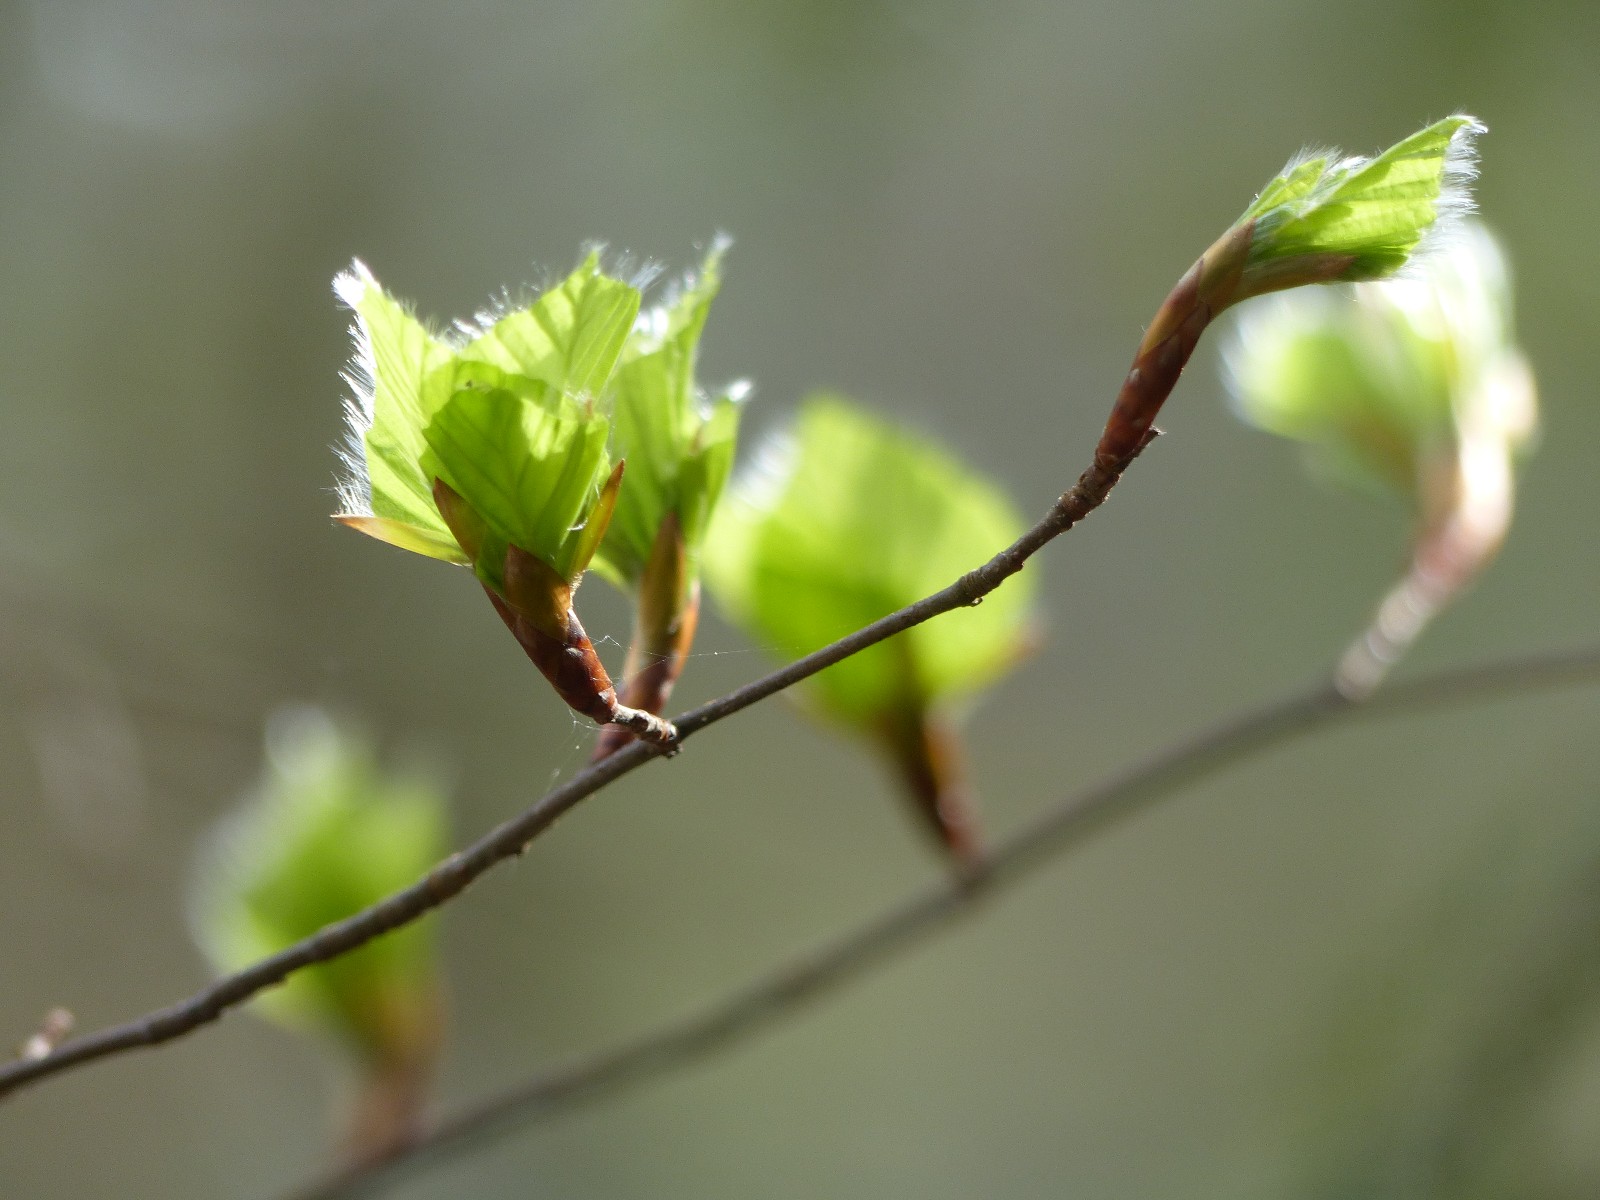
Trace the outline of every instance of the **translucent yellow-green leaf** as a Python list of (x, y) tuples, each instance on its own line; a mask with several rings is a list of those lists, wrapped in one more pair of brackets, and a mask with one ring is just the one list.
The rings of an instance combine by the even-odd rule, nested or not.
[[(501, 313), (470, 334), (437, 339), (380, 287), (360, 262), (335, 282), (338, 293), (357, 314), (358, 359), (351, 380), (356, 389), (339, 518), (352, 527), (405, 549), (454, 562), (467, 560), (434, 505), (433, 479), (445, 476), (501, 537), (516, 541), (560, 570), (569, 557), (567, 521), (576, 524), (596, 487), (596, 451), (603, 448), (606, 424), (602, 411), (612, 375), (639, 311), (638, 289), (603, 274), (594, 254), (565, 280), (521, 309)], [(497, 578), (500, 566), (491, 546), (480, 548), (479, 575)], [(481, 393), (456, 404), (457, 393), (468, 391)]]
[(460, 565), (469, 564), (470, 558), (450, 534), (440, 534), (430, 529), (394, 520), (372, 516), (344, 515), (336, 518), (343, 524), (376, 539), (409, 551)]
[(1427, 346), (1411, 344), (1410, 336), (1358, 310), (1351, 296), (1311, 291), (1251, 311), (1241, 323), (1230, 375), (1239, 413), (1259, 428), (1308, 444), (1321, 465), (1342, 478), (1407, 497), (1415, 492), (1419, 451), (1425, 440), (1446, 437), (1450, 400), (1439, 375), (1426, 364)]
[[(800, 657), (951, 583), (1013, 541), (1023, 529), (1019, 516), (1002, 492), (927, 439), (894, 427), (838, 396), (818, 396), (807, 401), (787, 442), (768, 447), (754, 470), (737, 483), (718, 512), (704, 552), (707, 577), (720, 608), (756, 640), (784, 658)], [(828, 712), (849, 724), (866, 725), (887, 712), (979, 689), (1011, 667), (1029, 639), (1032, 580), (1024, 573), (1007, 582), (977, 607), (945, 614), (855, 656), (807, 681), (812, 699)]]
[(577, 533), (611, 466), (606, 449), (609, 419), (536, 379), (513, 375), (483, 362), (458, 362), (443, 368), (425, 389), (450, 397), (439, 404), (425, 432), (424, 469), (452, 487), (495, 533), (492, 552), (480, 551), (479, 574), (492, 584), (498, 583), (506, 541), (535, 555), (569, 580), (573, 578), (573, 558), (580, 547)]
[(507, 372), (539, 380), (558, 390), (578, 397), (598, 395), (609, 379), (638, 314), (641, 297), (635, 287), (602, 274), (597, 254), (591, 254), (566, 280), (542, 294), (527, 307), (499, 315), (486, 330), (459, 347), (459, 358), (490, 363)]
[(422, 431), (430, 415), (422, 404), (422, 381), (453, 355), (449, 346), (432, 336), (421, 323), (381, 288), (364, 265), (358, 261), (335, 281), (336, 292), (357, 316), (353, 332), (358, 350), (350, 379), (356, 394), (350, 407), (350, 477), (343, 485), (346, 515), (375, 516), (449, 540), (449, 535), (432, 501), (431, 481), (423, 473), (418, 462), (425, 445)]
[(1474, 172), (1473, 141), (1484, 127), (1471, 116), (1457, 115), (1430, 125), (1370, 159), (1321, 153), (1297, 159), (1264, 188), (1240, 220), (1255, 223), (1237, 298), (1312, 282), (1373, 280), (1390, 275), (1404, 265), (1435, 225), (1471, 208), (1467, 186)]
[[(317, 712), (303, 711), (277, 718), (270, 734), (267, 772), (251, 801), (221, 826), (201, 859), (192, 901), (197, 937), (219, 971), (232, 972), (276, 952), (416, 881), (447, 851), (443, 797), (419, 778), (383, 774), (365, 746), (343, 734)], [(405, 926), (335, 960), (301, 970), (260, 999), (262, 1012), (292, 1027), (331, 1033), (369, 1054), (404, 1054), (391, 1040), (415, 1034), (437, 1003), (438, 967), (434, 926), (426, 920)]]
[(692, 451), (685, 456), (679, 468), (677, 510), (691, 553), (696, 553), (706, 535), (732, 469), (736, 451), (738, 430), (744, 402), (742, 394), (722, 394), (710, 402), (696, 435)]
[(670, 301), (642, 316), (627, 344), (613, 386), (613, 453), (627, 462), (626, 477), (615, 514), (594, 566), (602, 575), (622, 588), (636, 587), (664, 518), (675, 512), (691, 556), (697, 556), (707, 522), (729, 474), (735, 450), (740, 405), (732, 394), (706, 400), (695, 379), (698, 344), (711, 304), (720, 286), (720, 266), (724, 243), (717, 242), (696, 277)]

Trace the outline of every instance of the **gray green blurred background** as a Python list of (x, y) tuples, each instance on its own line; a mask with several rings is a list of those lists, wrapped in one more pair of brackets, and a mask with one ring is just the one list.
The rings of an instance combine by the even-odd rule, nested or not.
[[(477, 834), (583, 764), (588, 736), (545, 689), (466, 577), (342, 530), (327, 520), (347, 336), (328, 281), (354, 255), (438, 320), (469, 311), (494, 289), (569, 267), (589, 238), (681, 268), (718, 229), (737, 237), (702, 363), (708, 379), (753, 378), (750, 435), (772, 429), (813, 385), (836, 386), (949, 440), (1037, 512), (1078, 474), (1144, 322), (1171, 282), (1303, 141), (1370, 151), (1460, 107), (1488, 122), (1480, 200), (1518, 269), (1521, 332), (1542, 384), (1546, 428), (1508, 548), (1488, 579), (1431, 633), (1404, 672), (1596, 637), (1595, 339), (1600, 320), (1595, 81), (1600, 8), (1579, 0), (1103, 5), (786, 2), (210, 4), (195, 0), (14, 0), (0, 11), (0, 781), (0, 1040), (19, 1043), (57, 1003), (92, 1028), (180, 997), (208, 977), (185, 928), (193, 843), (258, 775), (263, 719), (285, 703), (320, 701), (366, 725), (393, 760), (424, 759), (453, 781), (457, 841)], [(939, 940), (755, 1044), (413, 1180), (397, 1196), (482, 1198), (1015, 1197), (1517, 1197), (1574, 1200), (1600, 1191), (1600, 691), (1581, 690), (1354, 727), (1271, 754), (1096, 840)], [(443, 1099), (454, 1103), (681, 1011), (924, 884), (939, 871), (872, 761), (773, 702), (705, 733), (677, 760), (630, 776), (447, 911), (454, 1024)], [(1042, 653), (974, 715), (972, 765), (997, 832), (1152, 747), (1325, 671), (1402, 559), (1404, 517), (1315, 487), (1290, 452), (1227, 416), (1212, 346), (1203, 347), (1162, 422), (1168, 431), (1100, 514), (1037, 561), (1050, 633)], [(240, 1014), (173, 1047), (89, 1068), (0, 1105), (0, 1194), (11, 1199), (270, 1197), (323, 1162), (338, 1075), (314, 1049)], [(687, 706), (761, 672), (766, 661), (712, 619), (677, 696)], [(626, 638), (628, 610), (597, 581), (582, 596), (590, 632)]]

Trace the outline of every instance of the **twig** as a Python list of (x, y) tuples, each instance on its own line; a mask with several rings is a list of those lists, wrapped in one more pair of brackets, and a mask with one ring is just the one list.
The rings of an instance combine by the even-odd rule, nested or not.
[(38, 1030), (17, 1049), (17, 1056), (22, 1059), (35, 1059), (45, 1056), (69, 1034), (75, 1022), (75, 1016), (65, 1008), (57, 1007), (50, 1010), (43, 1019)]
[[(415, 884), (255, 964), (217, 980), (189, 998), (130, 1021), (65, 1041), (41, 1057), (16, 1059), (0, 1067), (0, 1099), (32, 1083), (102, 1058), (168, 1042), (204, 1026), (300, 969), (338, 957), (443, 905), (496, 865), (517, 855), (576, 804), (653, 758), (676, 751), (638, 741), (600, 763), (590, 766), (463, 850), (451, 855)], [(686, 713), (675, 721), (680, 743), (688, 737), (872, 645), (948, 611), (975, 604), (1023, 567), (1028, 558), (1102, 504), (1131, 461), (1131, 457), (1110, 466), (1098, 460), (1040, 521), (1009, 547), (949, 586), (830, 645)]]
[(979, 902), (1108, 824), (1130, 816), (1157, 799), (1235, 763), (1346, 718), (1392, 714), (1600, 679), (1600, 646), (1560, 654), (1517, 659), (1434, 674), (1358, 702), (1342, 695), (1330, 682), (1242, 714), (1138, 762), (1118, 776), (1060, 802), (978, 861), (973, 875), (943, 880), (883, 915), (819, 949), (795, 959), (696, 1012), (615, 1047), (574, 1058), (444, 1120), (424, 1137), (360, 1168), (336, 1174), (293, 1194), (291, 1200), (341, 1200), (370, 1193), (403, 1171), (460, 1151), (484, 1139), (558, 1115), (582, 1101), (624, 1088), (696, 1062), (865, 973), (897, 951), (972, 912)]
[(1422, 523), (1407, 571), (1383, 599), (1366, 630), (1349, 647), (1336, 668), (1335, 681), (1342, 693), (1356, 700), (1375, 691), (1393, 665), (1405, 654), (1427, 628), (1477, 577), (1494, 558), (1509, 530), (1514, 498), (1512, 466), (1498, 425), (1489, 434), (1468, 424), (1442, 483), (1432, 474), (1422, 493), (1423, 508), (1439, 508)]

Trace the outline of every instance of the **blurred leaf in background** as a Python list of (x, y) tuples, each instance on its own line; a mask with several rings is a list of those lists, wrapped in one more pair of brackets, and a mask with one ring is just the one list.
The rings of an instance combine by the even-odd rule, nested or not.
[[(418, 776), (383, 773), (367, 747), (316, 709), (295, 709), (278, 714), (268, 728), (265, 776), (245, 806), (220, 824), (199, 859), (191, 914), (196, 937), (219, 972), (233, 972), (285, 948), (413, 883), (447, 850), (445, 802), (438, 788)], [(258, 1012), (286, 1028), (327, 1038), (342, 1047), (355, 1061), (361, 1080), (347, 1145), (354, 1156), (370, 1154), (411, 1135), (430, 1084), (444, 1031), (443, 989), (433, 921), (425, 917), (329, 962), (302, 969), (257, 1001)]]
[(1341, 685), (1354, 695), (1369, 691), (1430, 620), (1492, 561), (1509, 527), (1513, 508), (1514, 466), (1531, 442), (1537, 419), (1532, 373), (1514, 338), (1509, 273), (1496, 240), (1482, 225), (1468, 221), (1448, 243), (1425, 255), (1405, 278), (1356, 285), (1348, 290), (1304, 289), (1252, 305), (1240, 314), (1227, 355), (1227, 375), (1240, 417), (1255, 426), (1303, 443), (1319, 470), (1356, 486), (1400, 496), (1416, 516), (1411, 569), (1382, 605), (1372, 628), (1351, 650), (1340, 669)]
[[(816, 395), (804, 403), (792, 433), (766, 445), (721, 512), (707, 545), (707, 573), (720, 607), (755, 640), (784, 658), (799, 658), (948, 585), (1017, 539), (1024, 522), (1004, 493), (930, 440), (894, 426), (838, 395)], [(896, 766), (919, 811), (948, 850), (960, 860), (971, 860), (981, 849), (952, 723), (961, 703), (1002, 677), (1034, 642), (1032, 576), (1025, 570), (973, 607), (944, 614), (854, 655), (806, 681), (802, 694), (814, 710), (872, 739)]]
[(1145, 445), (1156, 418), (1207, 326), (1226, 309), (1250, 297), (1317, 284), (1379, 280), (1396, 274), (1425, 245), (1446, 239), (1458, 218), (1473, 207), (1468, 185), (1476, 173), (1475, 140), (1484, 127), (1470, 116), (1456, 115), (1428, 126), (1374, 157), (1344, 156), (1332, 151), (1303, 152), (1264, 188), (1236, 222), (1204, 252), (1174, 286), (1147, 327), (1096, 451), (1096, 462), (1121, 471)]

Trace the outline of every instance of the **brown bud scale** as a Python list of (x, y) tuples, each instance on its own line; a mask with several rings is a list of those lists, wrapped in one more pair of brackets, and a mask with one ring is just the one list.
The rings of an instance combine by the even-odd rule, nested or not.
[(957, 865), (967, 869), (981, 860), (983, 849), (975, 800), (968, 785), (960, 738), (954, 729), (919, 706), (910, 706), (885, 716), (875, 730), (878, 740), (889, 754), (919, 821)]

